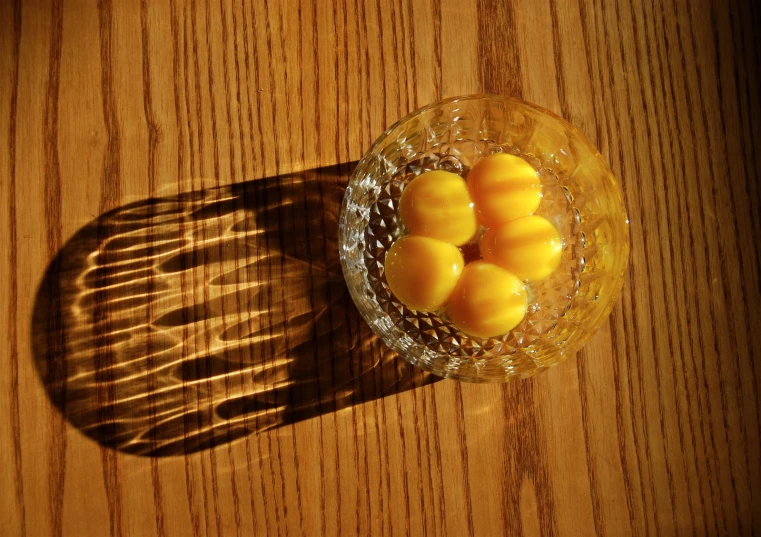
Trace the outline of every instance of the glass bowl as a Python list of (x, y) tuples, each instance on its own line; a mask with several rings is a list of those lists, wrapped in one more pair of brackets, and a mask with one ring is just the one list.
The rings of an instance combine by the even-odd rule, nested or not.
[[(628, 256), (628, 221), (620, 189), (601, 155), (577, 129), (551, 112), (524, 101), (501, 96), (471, 95), (447, 99), (427, 106), (403, 118), (384, 133), (360, 161), (345, 193), (339, 227), (339, 248), (344, 275), (351, 294), (364, 319), (391, 349), (413, 364), (440, 376), (474, 382), (504, 382), (513, 378), (525, 378), (558, 363), (582, 347), (609, 314), (620, 291)], [(385, 255), (395, 240), (407, 233), (399, 217), (399, 200), (405, 185), (420, 173), (438, 168), (466, 176), (470, 168), (480, 159), (498, 151), (521, 155), (539, 171), (543, 186), (543, 200), (537, 213), (554, 222), (563, 236), (564, 246), (560, 267), (545, 281), (528, 283), (530, 303), (525, 319), (505, 336), (483, 339), (465, 335), (450, 322), (444, 313), (422, 313), (403, 306), (390, 291), (384, 275)], [(466, 260), (478, 257), (477, 239), (462, 248)]]

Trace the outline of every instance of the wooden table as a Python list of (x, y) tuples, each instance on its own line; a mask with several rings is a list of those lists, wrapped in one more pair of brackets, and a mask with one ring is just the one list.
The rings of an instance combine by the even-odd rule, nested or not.
[[(758, 535), (761, 530), (761, 298), (758, 242), (761, 238), (760, 8), (758, 2), (525, 0), (256, 1), (238, 5), (217, 1), (11, 0), (0, 3), (0, 521), (3, 535), (141, 536), (260, 535), (569, 535)], [(347, 296), (336, 255), (336, 226), (341, 195), (355, 162), (386, 127), (407, 112), (442, 97), (476, 92), (514, 95), (551, 109), (579, 127), (599, 148), (623, 186), (631, 222), (631, 260), (622, 297), (605, 326), (577, 356), (531, 380), (495, 387), (438, 381), (406, 365), (372, 337)]]

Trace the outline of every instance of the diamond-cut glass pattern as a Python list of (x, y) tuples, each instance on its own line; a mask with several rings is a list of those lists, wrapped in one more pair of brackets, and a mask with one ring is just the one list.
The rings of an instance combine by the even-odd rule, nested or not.
[[(628, 223), (619, 188), (602, 158), (577, 130), (558, 117), (521, 101), (501, 97), (471, 96), (441, 102), (420, 110), (389, 129), (361, 161), (347, 190), (340, 224), (341, 256), (348, 286), (364, 318), (386, 343), (409, 361), (439, 375), (480, 382), (496, 381), (529, 376), (566, 358), (588, 338), (610, 310), (620, 288), (628, 252)], [(464, 176), (479, 159), (497, 152), (507, 152), (525, 157), (541, 174), (544, 197), (537, 213), (552, 221), (560, 230), (565, 242), (560, 266), (548, 280), (529, 283), (530, 303), (526, 317), (515, 329), (500, 338), (480, 339), (461, 333), (443, 314), (415, 312), (400, 303), (390, 291), (383, 272), (386, 253), (396, 239), (407, 233), (399, 217), (399, 201), (404, 188), (416, 175), (440, 168)]]

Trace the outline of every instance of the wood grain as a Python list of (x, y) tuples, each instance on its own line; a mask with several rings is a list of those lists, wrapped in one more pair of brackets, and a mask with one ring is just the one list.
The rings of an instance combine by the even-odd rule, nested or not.
[[(222, 0), (11, 0), (0, 3), (0, 221), (0, 527), (5, 535), (278, 535), (623, 535), (640, 536), (757, 535), (761, 533), (761, 196), (758, 144), (761, 139), (761, 6), (750, 1), (466, 0), (358, 0), (226, 2)], [(512, 94), (551, 109), (579, 127), (601, 151), (623, 186), (631, 224), (631, 261), (623, 294), (608, 323), (576, 357), (532, 380), (494, 387), (431, 381), (368, 338), (336, 271), (335, 218), (351, 167), (381, 132), (403, 114), (439, 98), (473, 92)], [(116, 339), (121, 325), (160, 321), (173, 346), (149, 331), (128, 352)], [(183, 255), (165, 259), (171, 241), (182, 241)], [(94, 272), (109, 257), (121, 269)], [(272, 284), (260, 293), (250, 290), (258, 281)], [(148, 270), (161, 257), (163, 273)], [(172, 300), (149, 298), (166, 291)]]

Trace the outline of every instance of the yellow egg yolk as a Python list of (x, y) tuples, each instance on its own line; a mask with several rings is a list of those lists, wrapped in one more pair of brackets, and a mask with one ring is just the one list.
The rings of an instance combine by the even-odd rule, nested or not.
[(542, 280), (550, 276), (559, 265), (563, 246), (563, 241), (556, 227), (544, 217), (534, 215), (521, 218), (489, 229), (483, 236), (480, 246), (483, 259), (512, 272), (521, 279), (533, 281)]
[(415, 235), (408, 235), (396, 241), (386, 255), (385, 270), (386, 279), (392, 292), (403, 304), (412, 309), (425, 312), (441, 310), (445, 305), (456, 286), (464, 267), (463, 257), (458, 249), (451, 244), (436, 239)]
[(420, 235), (448, 242), (458, 246), (466, 243), (475, 235), (478, 226), (468, 188), (463, 178), (451, 172), (437, 170), (424, 173), (412, 180), (403, 191), (400, 202), (400, 214), (402, 221), (412, 234)]
[(513, 274), (493, 264), (478, 260), (466, 266), (447, 307), (447, 312), (451, 320), (462, 332), (475, 337), (487, 338), (502, 335), (513, 329), (525, 316), (528, 304), (527, 292), (522, 282)]
[(479, 221), (485, 226), (490, 227), (533, 214), (538, 208), (542, 198), (542, 184), (536, 171), (526, 160), (514, 155), (499, 153), (482, 159), (472, 169), (467, 178), (468, 187), (475, 205)]

